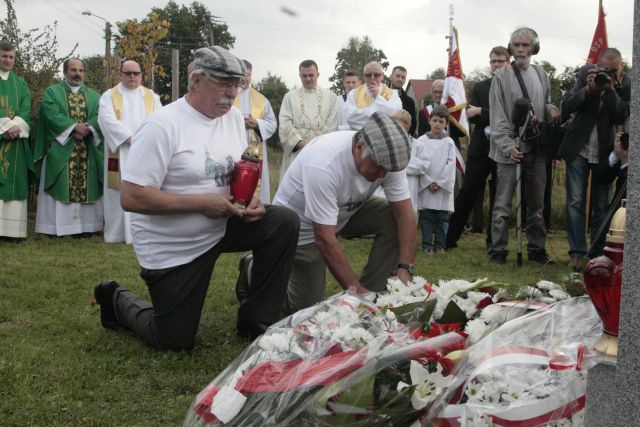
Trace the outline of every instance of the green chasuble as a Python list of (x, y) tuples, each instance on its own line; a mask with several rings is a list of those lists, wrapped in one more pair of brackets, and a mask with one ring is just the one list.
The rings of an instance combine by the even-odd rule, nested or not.
[(61, 145), (55, 138), (76, 123), (87, 123), (100, 132), (97, 120), (100, 94), (84, 85), (75, 95), (66, 82), (49, 87), (45, 92), (41, 103), (33, 160), (38, 166), (46, 156), (44, 190), (56, 200), (65, 203), (91, 203), (97, 201), (103, 194), (103, 166), (104, 156), (101, 142), (96, 148), (93, 135), (89, 134), (83, 141), (76, 141), (72, 132), (65, 145)]
[[(9, 140), (4, 140), (4, 135), (0, 135), (0, 200), (27, 200), (29, 184), (28, 180), (31, 155), (28, 137)], [(18, 116), (30, 127), (30, 113), (31, 103), (30, 92), (24, 79), (18, 76), (11, 70), (7, 80), (0, 79), (0, 118), (5, 118), (13, 119)]]

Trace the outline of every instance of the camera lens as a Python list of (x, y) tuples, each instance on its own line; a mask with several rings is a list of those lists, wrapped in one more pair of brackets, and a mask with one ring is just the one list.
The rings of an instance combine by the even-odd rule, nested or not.
[(608, 82), (609, 78), (609, 77), (608, 73), (604, 72), (598, 72), (594, 78), (594, 83), (599, 86), (603, 86), (604, 85)]

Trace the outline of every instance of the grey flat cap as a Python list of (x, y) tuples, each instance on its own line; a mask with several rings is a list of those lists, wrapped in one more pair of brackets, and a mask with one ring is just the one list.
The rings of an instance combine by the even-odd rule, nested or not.
[(203, 69), (216, 77), (227, 78), (237, 78), (244, 77), (249, 73), (243, 61), (222, 47), (216, 46), (198, 48), (194, 55), (193, 67)]
[(392, 119), (385, 114), (380, 112), (376, 112), (368, 118), (363, 127), (359, 132), (360, 136), (371, 150), (373, 159), (376, 163), (387, 171), (392, 172), (403, 170), (409, 162), (411, 149), (409, 136), (396, 121)]

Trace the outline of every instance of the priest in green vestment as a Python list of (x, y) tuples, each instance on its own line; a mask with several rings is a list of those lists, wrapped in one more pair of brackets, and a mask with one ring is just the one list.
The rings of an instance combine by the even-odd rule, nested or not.
[(5, 41), (0, 41), (0, 238), (17, 239), (27, 238), (27, 202), (29, 186), (28, 179), (28, 173), (31, 157), (29, 144), (30, 118), (30, 92), (24, 79), (18, 76), (12, 71), (15, 61), (16, 48), (10, 43)]
[(84, 63), (76, 57), (65, 61), (63, 65), (64, 79), (58, 84), (51, 86), (46, 90), (41, 103), (34, 153), (34, 161), (36, 165), (41, 165), (36, 224), (36, 232), (58, 236), (74, 234), (93, 233), (103, 229), (102, 195), (103, 191), (103, 160), (102, 137), (97, 120), (100, 95), (94, 90), (87, 87), (84, 83)]

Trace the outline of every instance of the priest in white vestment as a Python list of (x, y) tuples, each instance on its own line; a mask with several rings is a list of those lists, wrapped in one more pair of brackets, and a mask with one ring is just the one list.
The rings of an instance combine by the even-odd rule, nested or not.
[(283, 99), (279, 116), (280, 121), (279, 136), (283, 151), (283, 156), (280, 179), (299, 152), (309, 142), (318, 136), (337, 130), (339, 121), (337, 97), (334, 93), (317, 85), (317, 80), (319, 75), (317, 64), (311, 60), (304, 60), (299, 67), (299, 73), (303, 87), (288, 92)]
[(365, 65), (364, 72), (365, 83), (359, 87), (349, 92), (345, 106), (342, 121), (348, 124), (352, 130), (359, 130), (370, 116), (377, 111), (384, 113), (390, 117), (397, 110), (402, 108), (402, 103), (396, 90), (390, 88), (382, 83), (384, 76), (384, 71), (382, 66), (379, 62), (373, 61)]
[(106, 143), (104, 149), (104, 193), (103, 197), (104, 209), (104, 241), (110, 243), (125, 242), (131, 245), (132, 241), (130, 221), (130, 213), (123, 211), (120, 204), (120, 175), (125, 168), (129, 151), (133, 136), (146, 117), (162, 108), (159, 96), (141, 85), (142, 79), (142, 74), (140, 66), (136, 61), (128, 60), (121, 64), (120, 83), (113, 88), (106, 91), (100, 98), (98, 121)]
[(278, 124), (269, 100), (263, 95), (251, 86), (252, 76), (252, 65), (249, 61), (243, 60), (248, 70), (248, 75), (244, 78), (240, 78), (241, 90), (235, 100), (233, 105), (243, 113), (246, 133), (247, 143), (261, 144), (262, 148), (262, 172), (259, 187), (259, 196), (262, 203), (269, 204), (271, 199), (270, 192), (270, 177), (268, 165), (268, 156), (266, 142), (276, 131)]

